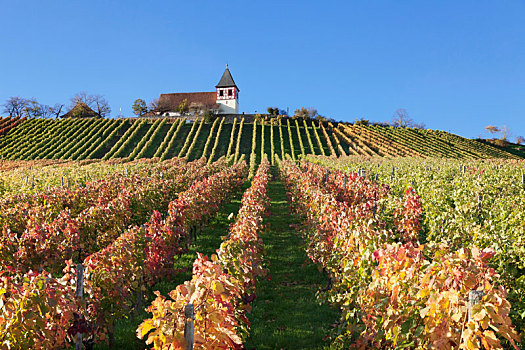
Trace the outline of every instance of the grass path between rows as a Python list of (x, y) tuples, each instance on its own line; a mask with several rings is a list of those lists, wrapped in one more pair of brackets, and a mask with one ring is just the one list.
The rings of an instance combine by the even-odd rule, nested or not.
[[(230, 223), (228, 216), (232, 213), (236, 214), (240, 207), (243, 192), (249, 187), (250, 183), (248, 181), (236, 196), (228, 204), (222, 205), (218, 214), (203, 228), (202, 233), (198, 235), (196, 243), (192, 245), (187, 253), (176, 259), (174, 266), (177, 269), (183, 270), (172, 280), (167, 280), (157, 283), (151, 290), (158, 291), (165, 296), (179, 285), (192, 278), (192, 265), (197, 256), (197, 252), (201, 253), (208, 256), (215, 253), (222, 242), (221, 237), (227, 236)], [(145, 319), (151, 317), (151, 314), (144, 311), (131, 318), (120, 320), (115, 327), (115, 338), (114, 349), (124, 349), (139, 350), (151, 348), (151, 346), (147, 347), (144, 340), (141, 340), (136, 337), (136, 330), (139, 324)], [(150, 304), (154, 296), (153, 293), (148, 293), (148, 299), (145, 303), (146, 307)], [(107, 345), (103, 343), (95, 345), (95, 349), (108, 349)]]
[(298, 218), (290, 213), (290, 208), (287, 201), (285, 189), (280, 181), (273, 181), (269, 183), (268, 194), (271, 200), (271, 215), (265, 219), (265, 223), (269, 225), (269, 230), (261, 236), (266, 250), (265, 258), (269, 265), (269, 278), (258, 282), (256, 292), (257, 297), (254, 302), (252, 311), (248, 316), (251, 322), (250, 335), (246, 343), (246, 349), (319, 349), (328, 348), (329, 344), (324, 339), (330, 331), (331, 325), (335, 323), (339, 316), (339, 312), (327, 305), (320, 305), (316, 297), (316, 292), (321, 288), (327, 285), (327, 280), (313, 263), (307, 257), (304, 248), (304, 242), (299, 232), (291, 225), (298, 224)]

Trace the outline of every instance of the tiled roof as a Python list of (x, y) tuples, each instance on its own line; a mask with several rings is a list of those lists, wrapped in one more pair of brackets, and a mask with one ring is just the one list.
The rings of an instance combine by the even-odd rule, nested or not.
[(227, 67), (221, 78), (219, 82), (216, 86), (216, 88), (223, 87), (237, 87), (238, 91), (239, 90), (234, 81), (228, 67)]
[(194, 92), (192, 93), (175, 93), (161, 94), (159, 100), (159, 108), (162, 111), (172, 111), (176, 110), (183, 101), (187, 99), (189, 108), (202, 108), (215, 109), (220, 106), (216, 103), (216, 92)]
[(71, 117), (82, 118), (88, 118), (92, 117), (96, 118), (101, 116), (94, 111), (86, 104), (81, 102), (82, 103), (77, 103), (70, 111), (61, 116), (61, 118), (67, 118)]

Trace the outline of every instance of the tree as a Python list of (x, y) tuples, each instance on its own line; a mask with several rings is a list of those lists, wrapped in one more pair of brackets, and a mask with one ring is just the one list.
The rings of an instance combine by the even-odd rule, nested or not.
[(189, 108), (188, 103), (188, 99), (184, 99), (178, 106), (177, 108), (177, 112), (178, 112), (182, 115), (184, 115), (184, 113), (188, 112)]
[(401, 127), (407, 127), (411, 126), (414, 122), (412, 118), (409, 117), (408, 113), (405, 108), (401, 108), (396, 110), (393, 116), (392, 121), (392, 126)]
[(202, 117), (206, 123), (209, 123), (215, 120), (216, 116), (216, 115), (213, 111), (209, 109), (204, 109), (202, 113)]
[(310, 119), (316, 117), (318, 114), (318, 110), (312, 107), (305, 108), (307, 107), (301, 107), (300, 109), (296, 109), (294, 113), (294, 118), (299, 118)]
[(354, 124), (359, 125), (369, 125), (369, 120), (365, 119), (362, 117), (358, 119), (358, 118), (355, 119)]
[(50, 114), (54, 115), (56, 120), (57, 119), (58, 119), (61, 113), (64, 106), (64, 104), (57, 103), (52, 107), (49, 108)]
[(516, 144), (521, 145), (521, 144), (525, 144), (525, 138), (522, 136), (517, 136), (516, 139)]
[(411, 127), (420, 129), (424, 129), (425, 128), (425, 124), (423, 123), (419, 123), (415, 122), (412, 118), (409, 117), (408, 113), (405, 108), (401, 108), (396, 110), (392, 118), (392, 122), (390, 123), (392, 126), (399, 127)]
[(88, 95), (85, 91), (81, 91), (75, 95), (69, 100), (71, 100), (70, 109), (74, 108), (77, 104), (82, 103), (83, 103), (92, 108), (93, 102), (94, 102), (93, 97), (93, 95)]
[(147, 112), (148, 111), (147, 106), (145, 101), (141, 99), (136, 99), (132, 107), (135, 115), (141, 116)]
[(485, 127), (485, 131), (486, 130), (490, 133), (491, 133), (492, 136), (496, 135), (495, 134), (500, 132), (500, 129), (498, 127), (491, 125), (489, 125)]
[(150, 102), (149, 106), (149, 110), (152, 111), (158, 111), (159, 105), (159, 99), (157, 98), (155, 99), (154, 99)]
[(74, 108), (77, 104), (81, 103), (85, 104), (96, 112), (99, 116), (104, 117), (111, 113), (111, 109), (106, 99), (101, 95), (89, 95), (85, 92), (78, 92), (75, 96), (71, 98), (71, 102), (70, 109)]
[(39, 104), (37, 100), (34, 98), (30, 98), (32, 99), (27, 99), (24, 107), (23, 110), (24, 115), (29, 118), (35, 118), (42, 117), (45, 112), (43, 111), (47, 106)]
[(280, 114), (280, 112), (279, 108), (275, 107), (268, 107), (267, 110), (268, 114), (274, 116), (276, 116)]
[(17, 96), (13, 97), (10, 97), (3, 106), (3, 113), (5, 113), (12, 117), (20, 117), (22, 116), (27, 105), (27, 100), (21, 97)]
[(170, 111), (169, 101), (165, 100), (161, 100), (157, 98), (152, 100), (149, 105), (149, 111), (161, 113)]
[(105, 117), (111, 113), (111, 109), (107, 100), (101, 95), (92, 95), (93, 97), (93, 105), (92, 107), (90, 106), (94, 111), (102, 117)]
[(500, 129), (501, 137), (502, 135), (502, 140), (506, 140), (505, 141), (512, 136), (512, 131), (505, 125)]
[(41, 117), (44, 118), (48, 118), (49, 116), (54, 115), (54, 113), (53, 108), (48, 105), (42, 104), (40, 104), (40, 109)]

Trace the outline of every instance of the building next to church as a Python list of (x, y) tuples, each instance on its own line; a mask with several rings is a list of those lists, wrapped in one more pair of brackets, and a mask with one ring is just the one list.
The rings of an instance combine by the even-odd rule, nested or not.
[(219, 82), (215, 87), (216, 91), (206, 92), (178, 93), (173, 93), (161, 94), (158, 101), (158, 106), (154, 113), (156, 115), (170, 117), (181, 116), (181, 109), (185, 109), (185, 113), (194, 114), (200, 114), (206, 111), (210, 111), (216, 114), (239, 114), (239, 89), (235, 83), (227, 64), (227, 66)]

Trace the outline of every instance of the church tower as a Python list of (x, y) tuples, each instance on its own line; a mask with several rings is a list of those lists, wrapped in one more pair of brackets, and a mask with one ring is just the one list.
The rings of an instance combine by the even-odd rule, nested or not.
[(218, 113), (221, 114), (238, 114), (239, 109), (239, 105), (238, 101), (239, 97), (239, 90), (235, 83), (229, 70), (228, 65), (226, 65), (226, 69), (223, 74), (219, 82), (216, 86), (216, 102), (220, 105)]

